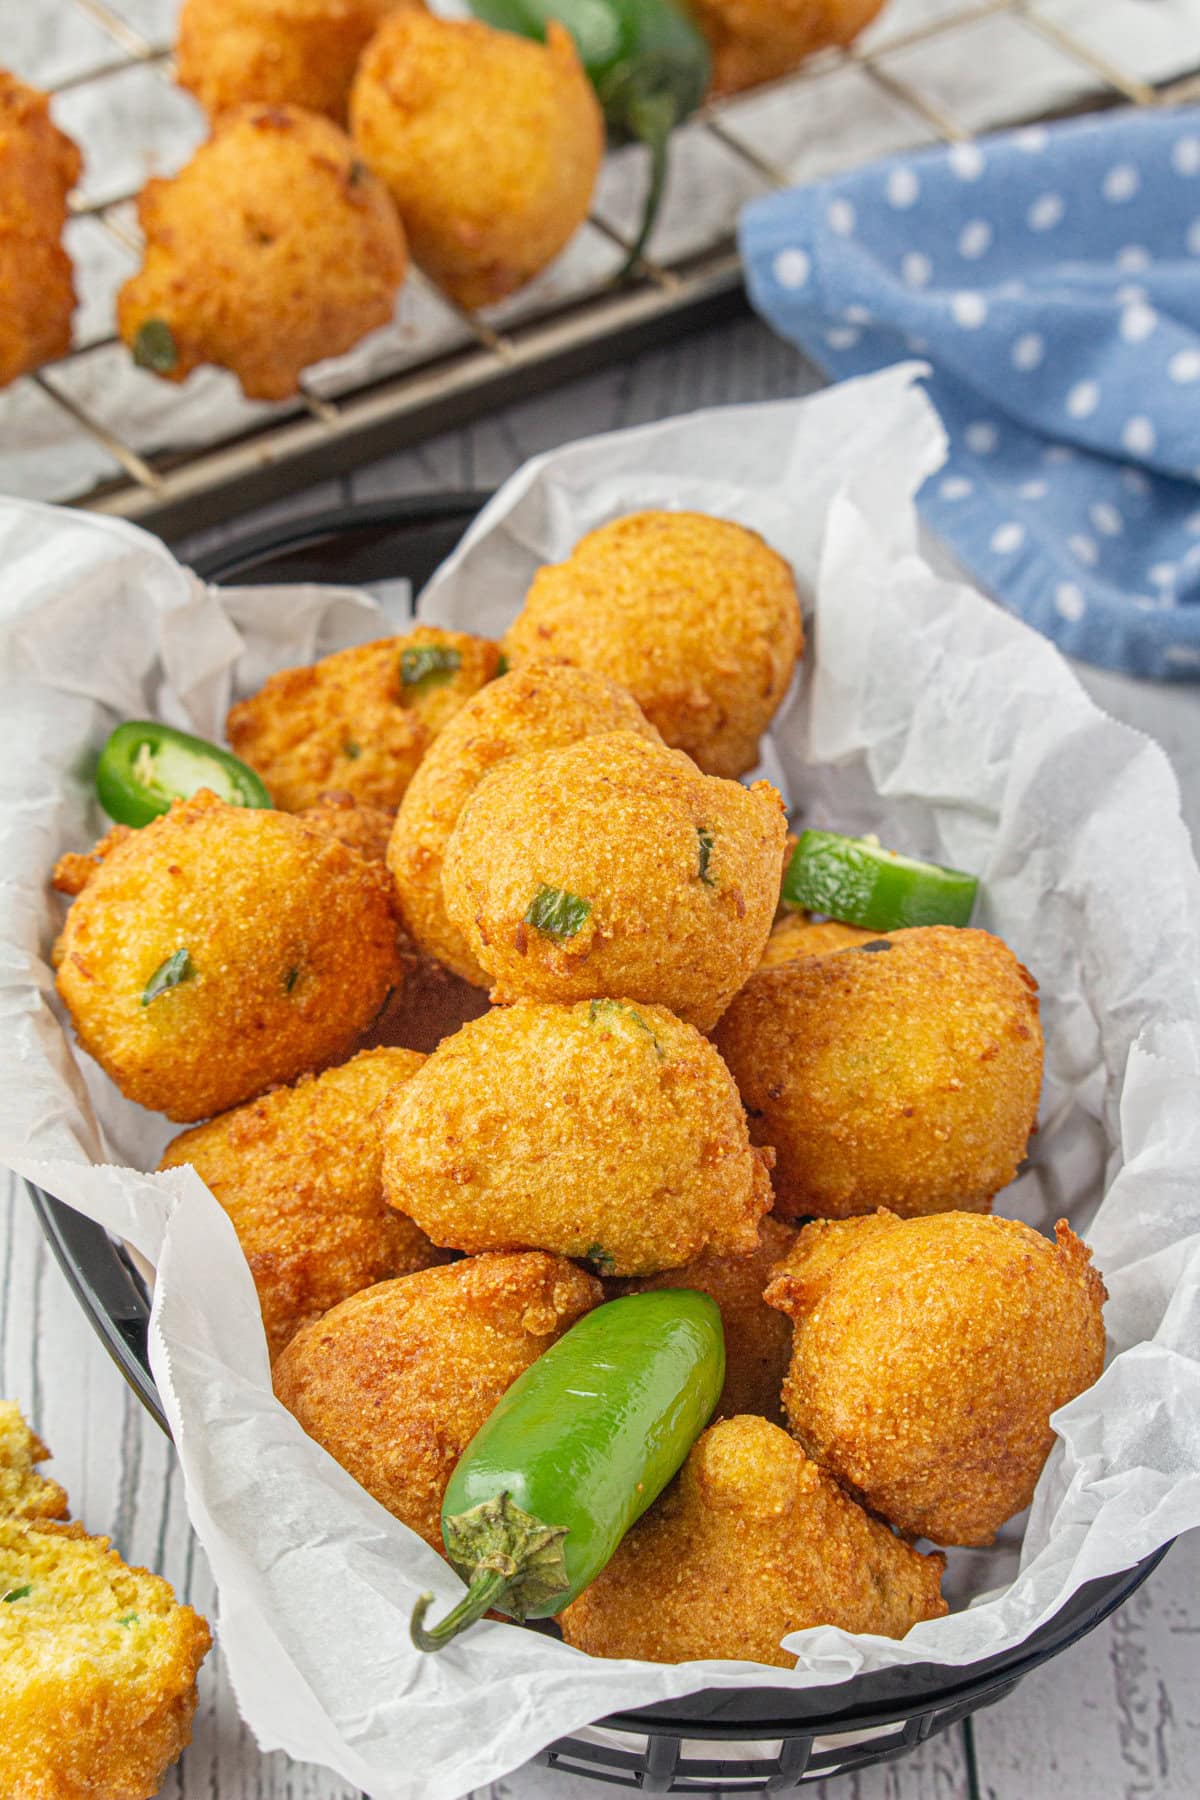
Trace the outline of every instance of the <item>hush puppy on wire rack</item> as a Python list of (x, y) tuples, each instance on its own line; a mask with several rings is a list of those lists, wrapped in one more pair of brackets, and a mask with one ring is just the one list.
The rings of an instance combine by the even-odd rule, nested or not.
[(176, 177), (148, 182), (137, 207), (146, 242), (144, 266), (121, 288), (117, 308), (119, 331), (140, 367), (179, 383), (201, 364), (214, 363), (236, 374), (246, 398), (278, 402), (296, 394), (301, 373), (312, 363), (341, 354), (391, 318), (406, 266), (404, 236), (391, 199), (342, 132), (328, 120), (291, 106), (243, 106), (221, 117), (211, 138)]
[(473, 309), (497, 302), (527, 282), (555, 257), (585, 220), (605, 145), (601, 109), (567, 30), (552, 21), (543, 45), (477, 22), (446, 21), (419, 10), (404, 10), (386, 20), (360, 62), (351, 98), (352, 131), (358, 149), (392, 191), (416, 262), (454, 302)]
[(929, 927), (900, 930), (852, 948), (761, 970), (748, 981), (721, 1020), (715, 1040), (742, 1093), (754, 1141), (775, 1146), (777, 1208), (785, 1217), (843, 1217), (885, 1206), (904, 1217), (956, 1208), (986, 1212), (995, 1194), (1014, 1178), (1034, 1126), (1041, 1082), (1043, 1048), (1035, 981), (999, 939), (981, 930)]
[(558, 657), (608, 675), (631, 692), (667, 744), (687, 751), (704, 772), (734, 778), (755, 766), (761, 738), (785, 694), (804, 643), (796, 583), (790, 567), (758, 534), (737, 524), (700, 513), (654, 511), (622, 517), (586, 535), (562, 563), (541, 567), (503, 644), (513, 667), (532, 658)]
[(874, 1511), (908, 1535), (948, 1545), (986, 1545), (1005, 1521), (1028, 1505), (1054, 1439), (1049, 1416), (1098, 1380), (1104, 1365), (1103, 1283), (1084, 1244), (1059, 1220), (1054, 1243), (1021, 1222), (957, 1211), (904, 1220), (882, 1211), (868, 1218), (813, 1223), (804, 1229), (767, 1290), (767, 1298), (794, 1320), (796, 1340), (783, 1398), (790, 1429), (810, 1456)]
[(67, 195), (79, 179), (82, 158), (74, 142), (51, 123), (46, 97), (0, 68), (0, 388), (48, 360), (65, 354), (70, 346), (75, 296), (71, 261), (60, 241), (67, 213)]
[(313, 808), (328, 789), (350, 794), (358, 802), (394, 811), (429, 746), (462, 705), (494, 676), (499, 657), (497, 645), (469, 634), (418, 625), (408, 633), (339, 651), (312, 664), (276, 672), (256, 694), (233, 706), (225, 729), (232, 749), (262, 777), (276, 806), (292, 812)]
[(713, 74), (710, 92), (716, 95), (731, 94), (780, 77), (795, 69), (807, 57), (831, 46), (846, 46), (878, 15), (884, 0), (684, 0), (687, 8), (708, 40), (713, 54)]
[(420, 947), (465, 980), (486, 988), (490, 978), (473, 955), (465, 937), (447, 916), (441, 881), (446, 846), (465, 804), (486, 774), (514, 755), (561, 747), (597, 733), (625, 730), (659, 741), (633, 698), (605, 676), (561, 663), (530, 663), (491, 682), (466, 703), (431, 746), (406, 791), (398, 813), (387, 856), (405, 924)]
[(901, 1639), (920, 1620), (942, 1617), (949, 1610), (939, 1591), (945, 1557), (917, 1553), (861, 1509), (778, 1427), (759, 1417), (739, 1416), (716, 1423), (698, 1439), (676, 1480), (625, 1537), (607, 1567), (558, 1618), (565, 1642), (592, 1655), (671, 1662), (718, 1658), (793, 1668), (796, 1656), (780, 1647), (784, 1635), (820, 1624)]
[(162, 817), (116, 842), (72, 904), (54, 951), (58, 989), (82, 1044), (128, 1098), (182, 1123), (204, 1118), (346, 1055), (401, 977), (386, 872), (283, 813), (230, 806), (203, 790)]
[(189, 1165), (201, 1176), (232, 1221), (256, 1284), (271, 1358), (276, 1358), (296, 1331), (350, 1295), (376, 1283), (445, 1261), (445, 1257), (408, 1218), (384, 1203), (381, 1176), (382, 1148), (377, 1115), (382, 1102), (420, 1068), (424, 1058), (405, 1049), (381, 1048), (360, 1053), (345, 1064), (237, 1108), (178, 1136), (163, 1154), (160, 1170)]
[(387, 16), (404, 5), (420, 6), (423, 0), (184, 0), (179, 17), (175, 58), (177, 79), (212, 119), (243, 103), (292, 104), (329, 117), (337, 124), (345, 125), (351, 85), (359, 57), (374, 32)]
[(408, 1214), (435, 1243), (469, 1252), (534, 1247), (589, 1261), (603, 1274), (630, 1275), (677, 1267), (702, 1251), (751, 1252), (758, 1244), (758, 1221), (771, 1204), (768, 1158), (750, 1147), (742, 1110), (730, 1076), (706, 1039), (662, 1008), (602, 999), (566, 1007), (526, 1002), (493, 1010), (443, 1042), (414, 1077), (391, 1097), (384, 1110), (384, 1191), (388, 1202)]
[(440, 1510), (445, 1487), (460, 1455), (509, 1387), (572, 1323), (604, 1298), (598, 1281), (558, 1256), (534, 1254), (475, 1257), (382, 1283), (347, 1299), (320, 1320), (299, 1331), (273, 1367), (274, 1392), (306, 1431), (382, 1505), (442, 1553)]
[(762, 956), (778, 897), (786, 830), (782, 799), (765, 781), (751, 787), (701, 774), (687, 756), (625, 731), (588, 737), (564, 748), (512, 758), (486, 777), (466, 803), (446, 847), (442, 884), (448, 914), (493, 982), (493, 1001), (523, 997), (563, 1001), (610, 997), (665, 1006), (701, 1030), (711, 1029)]

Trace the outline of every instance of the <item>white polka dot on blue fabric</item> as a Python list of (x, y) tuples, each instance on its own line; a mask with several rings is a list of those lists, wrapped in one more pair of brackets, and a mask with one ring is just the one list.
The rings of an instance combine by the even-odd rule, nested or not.
[(993, 551), (999, 554), (1012, 554), (1020, 548), (1025, 538), (1025, 529), (1018, 521), (1007, 521), (996, 528), (991, 537), (990, 544)]
[(1149, 580), (1157, 586), (1169, 586), (1174, 584), (1178, 573), (1176, 565), (1168, 563), (1159, 563), (1150, 567), (1147, 572)]
[(857, 218), (854, 206), (847, 200), (839, 196), (831, 201), (827, 213), (828, 225), (838, 236), (851, 236), (856, 228)]
[(1186, 242), (1189, 253), (1200, 257), (1200, 219), (1196, 219), (1190, 225), (1187, 232)]
[(1086, 602), (1082, 591), (1075, 583), (1065, 582), (1057, 586), (1055, 592), (1055, 608), (1063, 618), (1069, 621), (1076, 621), (1082, 618), (1086, 611)]
[(853, 348), (859, 343), (861, 334), (858, 328), (853, 326), (841, 326), (828, 329), (825, 333), (826, 342), (832, 348), (838, 350), (845, 350)]
[(1040, 480), (1032, 480), (1021, 483), (1017, 490), (1019, 497), (1026, 500), (1039, 500), (1045, 498), (1049, 491), (1048, 483)]
[(957, 142), (952, 145), (948, 153), (949, 164), (955, 175), (961, 180), (970, 181), (976, 180), (981, 174), (985, 165), (985, 160), (982, 152), (977, 145), (971, 142)]
[(985, 255), (991, 246), (993, 239), (993, 228), (985, 219), (978, 218), (970, 221), (963, 227), (958, 240), (959, 255), (966, 260), (977, 260)]
[(1125, 203), (1135, 197), (1141, 186), (1141, 179), (1138, 169), (1131, 163), (1120, 163), (1111, 168), (1105, 176), (1102, 186), (1102, 192), (1106, 201), (1113, 204)]
[(1052, 230), (1061, 222), (1065, 211), (1065, 204), (1061, 195), (1053, 192), (1047, 192), (1035, 199), (1027, 212), (1027, 222), (1031, 230), (1042, 232)]
[(995, 425), (988, 421), (975, 421), (968, 425), (964, 434), (966, 444), (971, 451), (978, 455), (987, 455), (995, 450), (998, 440), (998, 433)]
[(1196, 511), (1189, 515), (1185, 521), (1185, 529), (1189, 534), (1196, 535), (1200, 535), (1200, 511)]
[(869, 308), (859, 303), (851, 303), (843, 309), (843, 317), (847, 322), (862, 325), (870, 325), (873, 321), (873, 316)]
[(1200, 378), (1200, 350), (1188, 349), (1175, 353), (1168, 362), (1168, 375), (1172, 382), (1179, 384), (1190, 383)]
[(1141, 470), (1133, 467), (1125, 467), (1121, 472), (1121, 481), (1126, 490), (1139, 497), (1144, 497), (1150, 493), (1151, 487), (1149, 480)]
[(1049, 140), (1047, 131), (1044, 126), (1037, 125), (1023, 128), (1015, 134), (1014, 141), (1020, 149), (1030, 153), (1037, 153), (1044, 150)]
[(1200, 173), (1200, 138), (1192, 136), (1183, 136), (1177, 140), (1172, 149), (1171, 156), (1172, 166), (1176, 173), (1185, 176), (1194, 176)]
[(889, 205), (898, 210), (907, 210), (915, 204), (920, 195), (920, 182), (916, 172), (903, 164), (890, 171), (886, 185), (886, 194)]
[(1075, 460), (1076, 453), (1072, 447), (1064, 444), (1049, 444), (1042, 453), (1043, 461), (1050, 465), (1064, 465)]
[(1099, 552), (1094, 540), (1082, 534), (1074, 534), (1068, 540), (1068, 547), (1079, 561), (1090, 567), (1097, 563), (1099, 556)]
[(1127, 304), (1121, 314), (1119, 322), (1120, 335), (1129, 343), (1141, 342), (1154, 332), (1158, 323), (1158, 315), (1152, 307), (1145, 303), (1144, 299), (1136, 299)]
[(976, 291), (964, 290), (953, 294), (951, 298), (951, 313), (957, 324), (966, 329), (976, 329), (982, 326), (987, 319), (988, 309), (984, 297)]
[(948, 501), (956, 501), (970, 496), (974, 490), (972, 482), (964, 477), (956, 476), (950, 476), (942, 480), (939, 487), (940, 497)]
[(901, 264), (901, 276), (907, 286), (917, 288), (926, 286), (932, 279), (933, 267), (929, 258), (921, 252), (913, 251), (905, 255)]
[(776, 281), (784, 288), (793, 291), (802, 287), (807, 283), (811, 270), (811, 259), (804, 249), (797, 248), (785, 248), (776, 255), (773, 267)]
[(1119, 510), (1109, 502), (1096, 502), (1089, 509), (1089, 517), (1093, 525), (1103, 536), (1117, 536), (1123, 532), (1124, 522)]
[(1039, 367), (1044, 358), (1045, 352), (1044, 340), (1039, 334), (1030, 332), (1024, 334), (1016, 340), (1012, 348), (1011, 359), (1015, 368), (1024, 371), (1031, 371)]
[(1157, 435), (1152, 421), (1146, 415), (1134, 415), (1128, 419), (1121, 431), (1121, 441), (1123, 446), (1130, 454), (1142, 456), (1151, 454), (1156, 447)]
[(1068, 393), (1066, 401), (1066, 411), (1072, 419), (1083, 419), (1092, 415), (1096, 410), (1100, 401), (1100, 390), (1097, 381), (1086, 379), (1075, 384)]

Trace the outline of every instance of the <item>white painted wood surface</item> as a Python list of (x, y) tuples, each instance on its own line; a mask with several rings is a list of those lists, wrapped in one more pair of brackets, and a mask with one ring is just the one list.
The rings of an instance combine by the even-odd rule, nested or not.
[[(806, 1794), (849, 1800), (1188, 1800), (1200, 1791), (1200, 1536), (1193, 1533), (1116, 1617), (1022, 1683), (1011, 1697), (897, 1762), (803, 1789)], [(110, 1533), (126, 1557), (162, 1572), (190, 1602), (213, 1617), (213, 1582), (190, 1529), (169, 1445), (121, 1383), (44, 1246), (22, 1190), (0, 1189), (0, 1395), (17, 1398), (55, 1452), (54, 1472), (69, 1490), (75, 1513), (94, 1531)], [(245, 522), (241, 529), (348, 500), (455, 487), (484, 488), (497, 484), (526, 457), (568, 439), (703, 406), (801, 393), (813, 383), (801, 359), (750, 321), (680, 343), (361, 471), (349, 480), (316, 488)], [(260, 1753), (239, 1719), (221, 1657), (219, 1641), (204, 1670), (193, 1745), (161, 1790), (168, 1800), (357, 1800), (357, 1792), (323, 1771)], [(1200, 687), (1168, 688), (1080, 670), (1101, 704), (1163, 741), (1179, 772), (1189, 824), (1200, 842)], [(476, 1800), (593, 1800), (607, 1790), (579, 1779), (529, 1768), (495, 1784)], [(225, 531), (193, 540), (192, 551), (229, 535)]]

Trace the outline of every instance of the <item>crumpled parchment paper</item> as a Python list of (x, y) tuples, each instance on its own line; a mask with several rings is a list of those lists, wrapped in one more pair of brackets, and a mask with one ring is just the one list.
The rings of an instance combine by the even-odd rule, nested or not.
[[(1110, 1360), (1100, 1384), (1057, 1414), (1058, 1438), (1029, 1513), (990, 1550), (951, 1553), (951, 1616), (919, 1625), (901, 1643), (819, 1627), (788, 1639), (798, 1667), (769, 1672), (771, 1686), (835, 1684), (862, 1670), (927, 1660), (960, 1666), (1018, 1643), (1086, 1580), (1124, 1569), (1200, 1519), (1200, 879), (1179, 819), (1174, 776), (1158, 747), (1097, 711), (1049, 644), (970, 590), (936, 577), (919, 556), (912, 493), (943, 455), (940, 433), (909, 366), (800, 401), (713, 411), (575, 445), (531, 464), (505, 486), (422, 597), (423, 617), (494, 634), (516, 611), (533, 570), (602, 520), (643, 506), (699, 507), (758, 527), (793, 563), (812, 600), (806, 671), (777, 722), (765, 760), (804, 819), (884, 832), (888, 843), (982, 873), (981, 924), (1000, 933), (1041, 980), (1048, 1056), (1040, 1126), (1028, 1168), (997, 1208), (1047, 1228), (1061, 1213), (1088, 1236), (1109, 1288)], [(711, 1686), (757, 1686), (765, 1672), (751, 1663), (659, 1665), (593, 1660), (541, 1635), (486, 1623), (434, 1659), (409, 1648), (408, 1614), (423, 1587), (448, 1605), (462, 1589), (451, 1569), (358, 1488), (273, 1400), (254, 1290), (227, 1218), (191, 1170), (149, 1176), (170, 1128), (126, 1103), (74, 1047), (56, 1008), (47, 957), (61, 909), (45, 885), (55, 856), (98, 831), (87, 762), (117, 718), (150, 711), (216, 734), (229, 698), (276, 668), (378, 632), (380, 619), (368, 599), (325, 589), (211, 591), (132, 527), (26, 503), (0, 503), (0, 692), (7, 748), (0, 777), (0, 1158), (132, 1243), (157, 1269), (150, 1355), (184, 1468), (190, 1514), (218, 1579), (222, 1641), (240, 1704), (262, 1745), (325, 1764), (381, 1800), (454, 1800), (600, 1715)]]

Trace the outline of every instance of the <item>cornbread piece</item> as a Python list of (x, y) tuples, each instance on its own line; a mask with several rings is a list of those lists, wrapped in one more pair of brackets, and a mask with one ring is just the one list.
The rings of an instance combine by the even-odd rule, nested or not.
[(904, 1217), (957, 1209), (987, 1212), (996, 1193), (1014, 1178), (1035, 1122), (1041, 1081), (1043, 1048), (1035, 981), (998, 938), (979, 930), (930, 927), (900, 930), (851, 949), (758, 970), (734, 999), (716, 1031), (716, 1044), (736, 1079), (749, 1116), (752, 1139), (776, 1148), (776, 1205), (784, 1217), (845, 1217), (885, 1207)]
[(273, 1368), (275, 1393), (304, 1429), (378, 1501), (441, 1552), (440, 1506), (456, 1461), (508, 1387), (569, 1325), (603, 1298), (600, 1283), (559, 1257), (533, 1253), (513, 1256), (481, 1256), (402, 1277), (356, 1294), (296, 1334)]
[(654, 511), (622, 517), (585, 536), (564, 562), (539, 569), (520, 612), (503, 641), (513, 667), (533, 658), (557, 657), (606, 674), (629, 690), (667, 744), (687, 751), (706, 773), (734, 778), (755, 766), (760, 741), (786, 691), (804, 642), (796, 583), (789, 565), (753, 530), (700, 513)]
[(804, 913), (785, 913), (775, 924), (767, 941), (759, 966), (760, 970), (779, 967), (812, 956), (820, 956), (874, 941), (878, 935), (861, 928), (832, 920), (815, 922)]
[(229, 1214), (255, 1280), (272, 1360), (300, 1326), (323, 1315), (347, 1296), (374, 1284), (446, 1260), (410, 1220), (383, 1202), (379, 1113), (382, 1104), (420, 1068), (424, 1058), (406, 1049), (381, 1048), (360, 1053), (347, 1063), (249, 1103), (180, 1135), (168, 1147), (159, 1168), (192, 1165)]
[(492, 999), (501, 1003), (522, 997), (565, 1002), (605, 997), (667, 1007), (700, 1030), (710, 1030), (759, 961), (772, 921), (779, 889), (785, 828), (782, 800), (767, 782), (747, 787), (701, 774), (689, 758), (627, 731), (587, 737), (562, 749), (511, 758), (483, 780), (465, 804), (446, 848), (442, 885), (448, 914), (493, 982)]
[(403, 796), (387, 855), (404, 921), (421, 948), (468, 982), (487, 988), (490, 979), (471, 952), (464, 935), (447, 916), (441, 881), (446, 846), (463, 807), (485, 775), (512, 756), (561, 747), (597, 733), (626, 730), (660, 741), (632, 697), (605, 676), (564, 664), (530, 662), (490, 683), (463, 706), (431, 746)]
[(565, 245), (586, 217), (605, 143), (601, 109), (568, 32), (552, 21), (544, 45), (479, 23), (443, 20), (419, 10), (404, 10), (385, 21), (362, 58), (351, 94), (351, 120), (356, 147), (391, 190), (417, 263), (456, 303), (477, 308), (500, 300), (535, 276)]
[(785, 1634), (822, 1624), (898, 1638), (923, 1619), (941, 1617), (948, 1609), (939, 1592), (945, 1557), (918, 1554), (863, 1511), (778, 1427), (759, 1417), (738, 1416), (715, 1424), (696, 1442), (680, 1474), (625, 1538), (600, 1576), (559, 1616), (565, 1642), (593, 1655), (672, 1662), (721, 1657), (792, 1668), (797, 1658), (779, 1646)]
[(147, 1800), (158, 1793), (167, 1768), (190, 1742), (198, 1670), (212, 1642), (206, 1624), (191, 1608), (177, 1604), (168, 1583), (144, 1570), (126, 1566), (103, 1538), (88, 1537), (79, 1526), (27, 1523), (0, 1516), (0, 1792), (9, 1800)]
[(138, 215), (146, 240), (144, 267), (122, 287), (117, 305), (119, 331), (139, 365), (177, 384), (203, 363), (232, 370), (248, 398), (278, 402), (296, 394), (301, 371), (319, 360), (341, 354), (391, 318), (407, 265), (403, 232), (387, 191), (355, 153), (349, 138), (328, 120), (293, 106), (246, 106), (222, 115), (211, 138), (176, 177), (149, 181), (139, 198)]
[(1007, 1519), (1027, 1506), (1054, 1439), (1049, 1416), (1097, 1380), (1104, 1364), (1103, 1285), (1085, 1245), (1059, 1220), (1054, 1244), (1024, 1223), (959, 1211), (904, 1220), (882, 1211), (871, 1218), (814, 1223), (804, 1229), (767, 1290), (767, 1299), (794, 1319), (796, 1340), (783, 1398), (790, 1428), (805, 1450), (846, 1488), (905, 1534), (953, 1545), (986, 1545)]
[(774, 1265), (784, 1258), (796, 1239), (795, 1230), (767, 1214), (760, 1222), (760, 1247), (745, 1256), (706, 1251), (683, 1267), (620, 1284), (622, 1291), (640, 1291), (669, 1287), (695, 1289), (711, 1295), (720, 1308), (724, 1331), (726, 1366), (725, 1380), (715, 1416), (729, 1419), (740, 1414), (755, 1414), (781, 1425), (785, 1422), (781, 1394), (792, 1349), (790, 1324), (763, 1297)]
[(82, 1044), (128, 1098), (181, 1122), (203, 1118), (345, 1056), (402, 976), (385, 870), (280, 812), (228, 806), (204, 790), (111, 848), (72, 905), (55, 949), (58, 988)]
[(67, 194), (80, 178), (81, 158), (75, 143), (51, 123), (46, 97), (0, 68), (0, 388), (48, 360), (65, 354), (70, 346), (75, 296), (71, 262), (60, 241), (67, 214)]
[(499, 655), (496, 645), (468, 634), (419, 625), (409, 633), (336, 652), (314, 664), (282, 671), (272, 676), (256, 694), (232, 707), (225, 725), (232, 749), (263, 778), (276, 805), (291, 812), (315, 808), (322, 794), (333, 788), (377, 809), (395, 810), (426, 751), (446, 724), (494, 675)]
[(389, 14), (404, 5), (421, 6), (421, 0), (184, 0), (179, 17), (175, 62), (179, 85), (190, 91), (212, 119), (245, 102), (289, 104), (329, 116), (337, 125), (346, 123), (350, 88), (360, 55), (376, 29)]
[(758, 1222), (772, 1201), (765, 1156), (752, 1150), (734, 1084), (709, 1042), (663, 1008), (601, 1000), (565, 1006), (526, 1002), (495, 1009), (444, 1041), (413, 1078), (390, 1097), (383, 1114), (385, 1197), (416, 1221), (434, 1242), (467, 1251), (538, 1248), (589, 1261), (604, 1274), (639, 1274), (677, 1267), (709, 1246), (719, 1252), (751, 1252), (758, 1243)]
[(39, 1473), (36, 1465), (49, 1458), (50, 1452), (26, 1425), (15, 1402), (0, 1401), (0, 1519), (20, 1518), (28, 1521), (62, 1519), (67, 1513), (67, 1498), (63, 1489), (55, 1482)]

